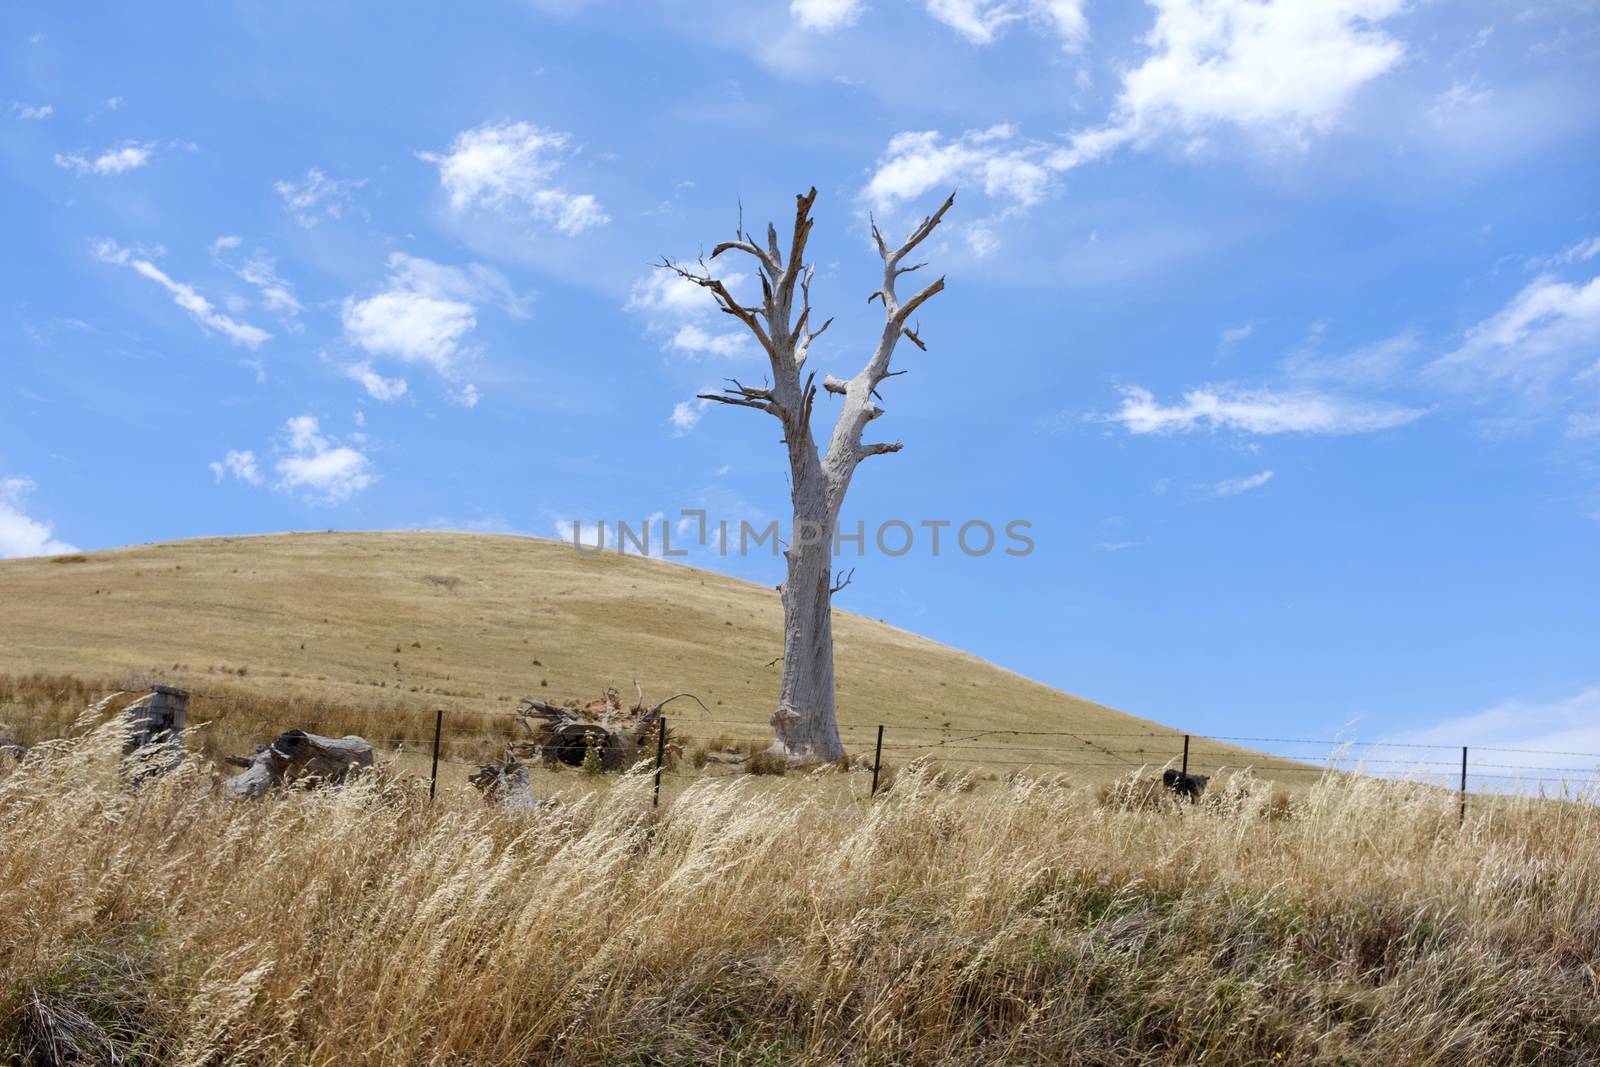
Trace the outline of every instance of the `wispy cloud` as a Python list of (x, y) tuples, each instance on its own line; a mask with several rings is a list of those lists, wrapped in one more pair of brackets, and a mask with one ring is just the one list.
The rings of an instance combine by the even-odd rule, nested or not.
[(1427, 414), (1426, 410), (1305, 390), (1241, 389), (1227, 384), (1189, 389), (1177, 403), (1161, 404), (1149, 390), (1135, 386), (1124, 387), (1121, 409), (1099, 418), (1120, 424), (1132, 434), (1170, 434), (1209, 430), (1227, 430), (1254, 435), (1291, 434), (1349, 434), (1374, 432), (1404, 425)]
[(1219, 347), (1231, 347), (1251, 337), (1255, 331), (1255, 325), (1251, 323), (1246, 323), (1236, 327), (1224, 328), (1219, 335)]
[(155, 144), (129, 141), (118, 146), (103, 150), (99, 155), (91, 157), (78, 153), (55, 154), (54, 161), (56, 165), (82, 175), (89, 174), (103, 176), (120, 174), (146, 166), (155, 150)]
[(211, 253), (213, 260), (256, 289), (262, 306), (267, 310), (277, 313), (292, 323), (303, 309), (294, 293), (292, 284), (277, 274), (276, 261), (264, 252), (258, 249), (242, 261), (235, 255), (243, 242), (238, 235), (222, 235), (212, 242)]
[(1213, 494), (1220, 497), (1235, 496), (1263, 486), (1274, 477), (1274, 472), (1269, 469), (1253, 475), (1222, 480), (1212, 484), (1210, 489)]
[(1426, 369), (1431, 378), (1451, 386), (1468, 389), (1508, 387), (1532, 399), (1540, 399), (1568, 375), (1591, 360), (1600, 344), (1600, 275), (1585, 282), (1567, 283), (1545, 274), (1522, 289), (1500, 310), (1467, 331), (1460, 347), (1438, 359)]
[(273, 184), (286, 209), (303, 227), (311, 228), (323, 221), (340, 219), (351, 204), (355, 191), (368, 184), (366, 179), (332, 179), (319, 169), (311, 167), (299, 181), (279, 180)]
[(1543, 271), (1556, 267), (1573, 265), (1585, 262), (1600, 256), (1600, 235), (1581, 240), (1553, 255), (1532, 258), (1528, 262), (1529, 269)]
[[(1478, 767), (1482, 773), (1529, 778), (1575, 778), (1600, 776), (1600, 685), (1590, 685), (1569, 695), (1545, 699), (1511, 699), (1474, 713), (1442, 719), (1424, 729), (1403, 735), (1396, 740), (1411, 743), (1469, 746), (1474, 751), (1468, 765)], [(1494, 752), (1495, 748), (1533, 751)], [(1553, 773), (1552, 768), (1567, 768), (1564, 774)]]
[(54, 113), (53, 105), (29, 105), (19, 102), (14, 102), (11, 109), (14, 116), (20, 120), (29, 120), (36, 121), (48, 118)]
[(92, 248), (95, 256), (104, 262), (124, 266), (158, 284), (170, 294), (174, 302), (204, 327), (221, 333), (236, 344), (253, 350), (271, 338), (271, 334), (253, 325), (238, 321), (222, 313), (191, 286), (174, 280), (148, 259), (139, 256), (110, 239), (97, 241)]

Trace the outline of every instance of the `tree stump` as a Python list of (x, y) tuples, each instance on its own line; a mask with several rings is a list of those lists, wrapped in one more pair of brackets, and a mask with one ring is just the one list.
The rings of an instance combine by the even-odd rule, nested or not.
[(225, 795), (235, 800), (263, 796), (272, 786), (299, 780), (321, 784), (342, 782), (352, 775), (373, 765), (372, 747), (365, 739), (354, 735), (338, 738), (324, 737), (292, 729), (281, 734), (270, 745), (258, 750), (252, 758), (228, 757), (228, 763), (246, 770), (224, 782)]
[(534, 806), (535, 802), (526, 765), (509, 751), (502, 762), (480, 765), (477, 771), (469, 777), (469, 782), (482, 793), (485, 802), (504, 806), (513, 809), (524, 809)]

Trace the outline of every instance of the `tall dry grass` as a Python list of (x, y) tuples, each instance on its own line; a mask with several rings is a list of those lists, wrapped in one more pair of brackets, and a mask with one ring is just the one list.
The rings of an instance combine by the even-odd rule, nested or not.
[(0, 1055), (42, 1061), (206, 1064), (996, 1063), (1183, 1064), (1572, 1064), (1600, 1062), (1600, 812), (1594, 805), (1511, 799), (1478, 805), (1461, 830), (1450, 796), (1393, 782), (1330, 780), (1278, 813), (1264, 790), (1235, 789), (1231, 803), (1143, 809), (1104, 804), (1086, 788), (1018, 779), (981, 793), (937, 786), (916, 764), (901, 770), (889, 796), (851, 807), (816, 802), (809, 780), (697, 782), (653, 817), (648, 777), (629, 776), (575, 804), (505, 813), (380, 776), (337, 791), (283, 793), (258, 803), (222, 803), (203, 759), (132, 792), (117, 769), (118, 732), (110, 725), (43, 745), (0, 779)]

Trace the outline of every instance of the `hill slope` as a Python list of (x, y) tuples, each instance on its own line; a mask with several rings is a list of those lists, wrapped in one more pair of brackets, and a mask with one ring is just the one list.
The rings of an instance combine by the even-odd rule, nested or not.
[[(441, 706), (455, 713), (506, 713), (518, 696), (591, 699), (607, 682), (628, 693), (635, 678), (653, 698), (688, 689), (704, 699), (710, 714), (683, 700), (671, 706), (675, 722), (749, 736), (762, 733), (777, 691), (782, 611), (772, 589), (684, 566), (611, 554), (583, 557), (561, 542), (479, 534), (402, 532), (290, 534), (163, 543), (62, 558), (0, 562), (0, 672), (49, 671), (102, 679), (156, 679), (205, 691), (208, 685), (411, 711)], [(1106, 778), (1121, 765), (1166, 762), (1180, 747), (1170, 729), (1033, 682), (979, 659), (872, 620), (840, 611), (836, 618), (839, 718), (851, 751), (869, 750), (874, 724), (888, 723), (891, 746), (926, 747), (944, 739), (943, 756), (1001, 764), (1044, 759), (1083, 766), (1085, 778)], [(954, 741), (950, 732), (1069, 731), (1100, 737), (1002, 736)], [(1212, 746), (1217, 761), (1237, 764), (1241, 750)]]

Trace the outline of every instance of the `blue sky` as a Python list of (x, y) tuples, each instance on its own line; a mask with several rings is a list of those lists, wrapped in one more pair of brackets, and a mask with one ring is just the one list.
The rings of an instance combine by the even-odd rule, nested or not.
[[(1396, 0), (1163, 0), (1144, 6), (1058, 0), (803, 0), (740, 4), (528, 0), (455, 6), (218, 3), (167, 9), (10, 3), (0, 10), (1, 328), (0, 555), (39, 554), (193, 536), (300, 529), (457, 528), (555, 536), (570, 523), (705, 510), (760, 523), (786, 514), (783, 453), (763, 416), (693, 399), (728, 376), (760, 380), (762, 358), (704, 296), (650, 269), (661, 256), (692, 257), (746, 223), (788, 222), (795, 192), (817, 186), (814, 303), (837, 320), (811, 357), (820, 370), (853, 374), (879, 326), (867, 214), (900, 233), (954, 188), (958, 203), (925, 254), (950, 286), (920, 314), (926, 354), (902, 344), (878, 426), (905, 451), (863, 464), (845, 511), (849, 520), (1029, 520), (1037, 547), (1027, 558), (868, 554), (839, 602), (1080, 694), (1204, 733), (1434, 737), (1600, 750), (1600, 108), (1600, 19), (1594, 4), (1401, 3)], [(773, 583), (779, 561), (694, 550), (690, 562)]]

